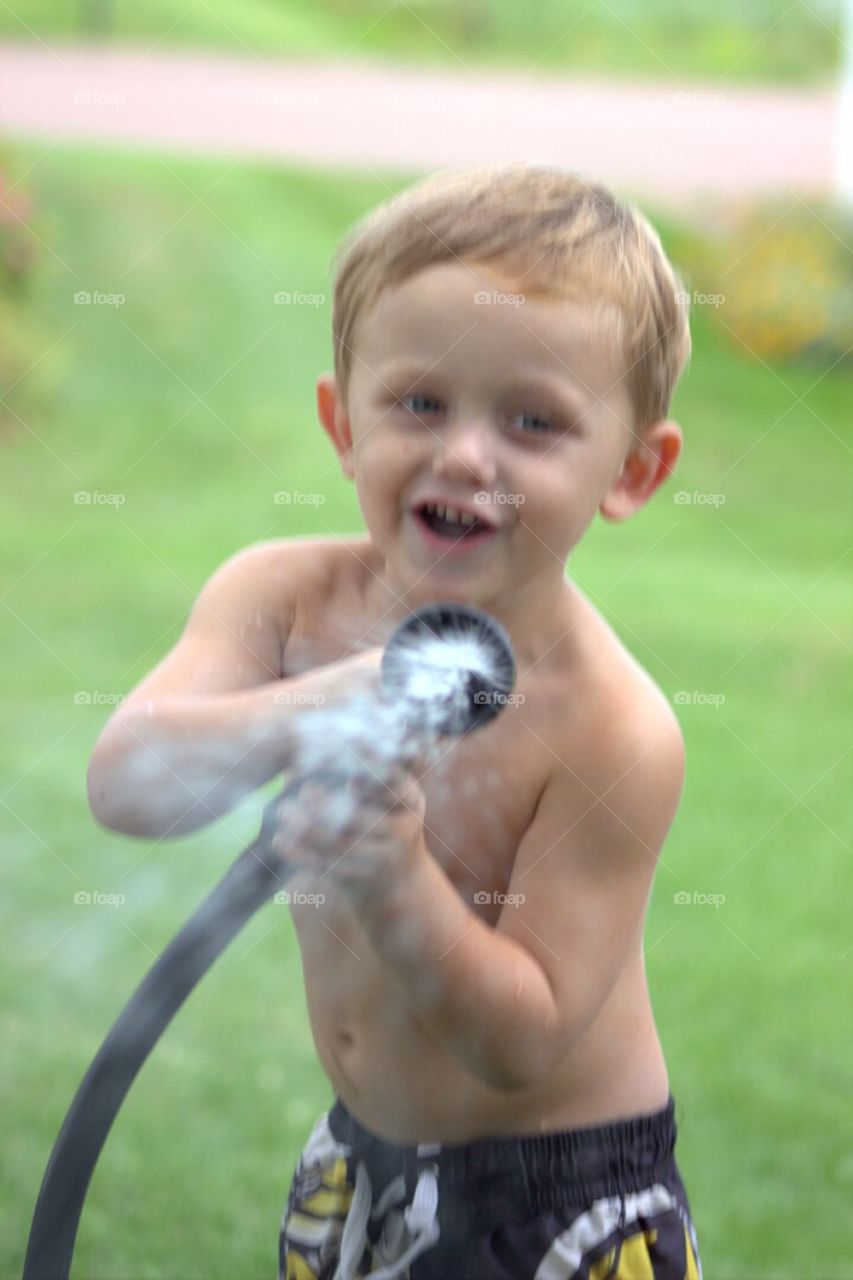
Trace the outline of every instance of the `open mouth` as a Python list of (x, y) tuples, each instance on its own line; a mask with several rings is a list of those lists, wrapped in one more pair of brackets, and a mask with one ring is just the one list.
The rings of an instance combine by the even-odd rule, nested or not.
[(437, 536), (452, 541), (475, 538), (494, 532), (494, 528), (490, 523), (481, 520), (471, 513), (433, 503), (424, 503), (415, 509), (414, 513), (419, 522)]

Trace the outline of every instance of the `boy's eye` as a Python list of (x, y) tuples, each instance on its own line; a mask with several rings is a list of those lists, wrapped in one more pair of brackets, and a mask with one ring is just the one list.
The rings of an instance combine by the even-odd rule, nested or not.
[[(554, 423), (549, 419), (541, 416), (534, 412), (524, 411), (515, 415), (513, 419), (526, 419), (534, 424), (530, 429), (530, 434), (537, 434), (552, 429)], [(521, 430), (528, 430), (524, 426)]]
[[(520, 420), (520, 430), (526, 434), (542, 434), (556, 429), (557, 423), (551, 418), (533, 411), (520, 411), (511, 418), (512, 423)], [(397, 404), (417, 415), (421, 415), (440, 411), (443, 403), (436, 398), (424, 393), (407, 393), (397, 399)]]
[[(398, 402), (405, 407), (410, 407), (413, 413), (418, 413), (430, 412), (433, 408), (440, 407), (440, 402), (433, 397), (420, 393), (410, 393), (399, 398)], [(415, 403), (409, 405), (410, 401)]]

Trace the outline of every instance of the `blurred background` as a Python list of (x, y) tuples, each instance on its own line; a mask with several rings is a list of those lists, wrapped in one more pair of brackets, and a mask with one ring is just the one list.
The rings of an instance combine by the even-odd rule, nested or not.
[[(708, 1280), (850, 1280), (853, 1154), (840, 1118), (850, 1097), (851, 837), (849, 814), (853, 389), (851, 26), (846, 6), (830, 2), (602, 0), (517, 6), (506, 0), (77, 0), (5, 0), (0, 6), (0, 418), (3, 669), (0, 1078), (5, 1102), (0, 1274), (19, 1275), (38, 1185), (64, 1113), (104, 1034), (148, 966), (256, 828), (261, 799), (180, 844), (131, 840), (99, 829), (87, 809), (85, 771), (93, 743), (115, 706), (175, 643), (203, 582), (235, 550), (264, 539), (361, 531), (359, 508), (315, 419), (314, 379), (331, 365), (331, 252), (353, 221), (434, 166), (478, 159), (557, 159), (641, 202), (690, 291), (694, 354), (672, 406), (686, 442), (676, 475), (629, 524), (595, 523), (569, 564), (572, 576), (674, 703), (688, 743), (687, 785), (656, 876), (646, 933), (648, 979), (678, 1112), (679, 1152)], [(293, 927), (285, 908), (270, 904), (236, 941), (175, 1020), (129, 1095), (94, 1176), (76, 1250), (75, 1275), (100, 1280), (274, 1276), (278, 1223), (296, 1160), (315, 1118), (333, 1097), (312, 1048)]]

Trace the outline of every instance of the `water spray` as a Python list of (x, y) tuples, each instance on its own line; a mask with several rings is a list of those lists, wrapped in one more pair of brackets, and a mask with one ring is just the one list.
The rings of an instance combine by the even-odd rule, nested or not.
[(326, 770), (335, 738), (354, 758), (352, 765), (335, 750), (335, 774), (352, 777), (359, 767), (358, 736), (350, 730), (356, 716), (367, 713), (371, 738), (380, 735), (383, 748), (370, 771), (381, 778), (382, 761), (404, 764), (440, 747), (442, 739), (460, 737), (490, 722), (502, 710), (515, 684), (515, 664), (511, 643), (503, 627), (488, 614), (469, 606), (452, 603), (428, 605), (409, 616), (393, 633), (382, 655), (380, 697), (328, 715), (316, 710), (305, 716), (306, 726), (321, 730), (322, 750), (315, 733), (308, 733), (298, 761), (299, 773), (265, 809), (259, 836), (244, 850), (155, 962), (116, 1020), (90, 1066), (67, 1113), (46, 1168), (33, 1217), (22, 1280), (68, 1280), (76, 1236), (90, 1179), (113, 1121), (141, 1066), (192, 989), (254, 913), (281, 888), (297, 869), (270, 848), (279, 826), (278, 805), (300, 788), (314, 767)]

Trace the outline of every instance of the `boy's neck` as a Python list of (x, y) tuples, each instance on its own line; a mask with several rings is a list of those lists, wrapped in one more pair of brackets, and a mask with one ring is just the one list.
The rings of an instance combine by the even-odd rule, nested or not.
[[(565, 657), (579, 639), (578, 626), (589, 612), (589, 605), (566, 574), (544, 582), (537, 580), (512, 590), (511, 595), (486, 599), (453, 595), (451, 599), (483, 609), (504, 626), (513, 644), (519, 671), (528, 670), (540, 663)], [(388, 583), (383, 570), (378, 567), (372, 572), (368, 592), (372, 611), (390, 630), (406, 617), (406, 613), (433, 602), (421, 597), (409, 601)]]

